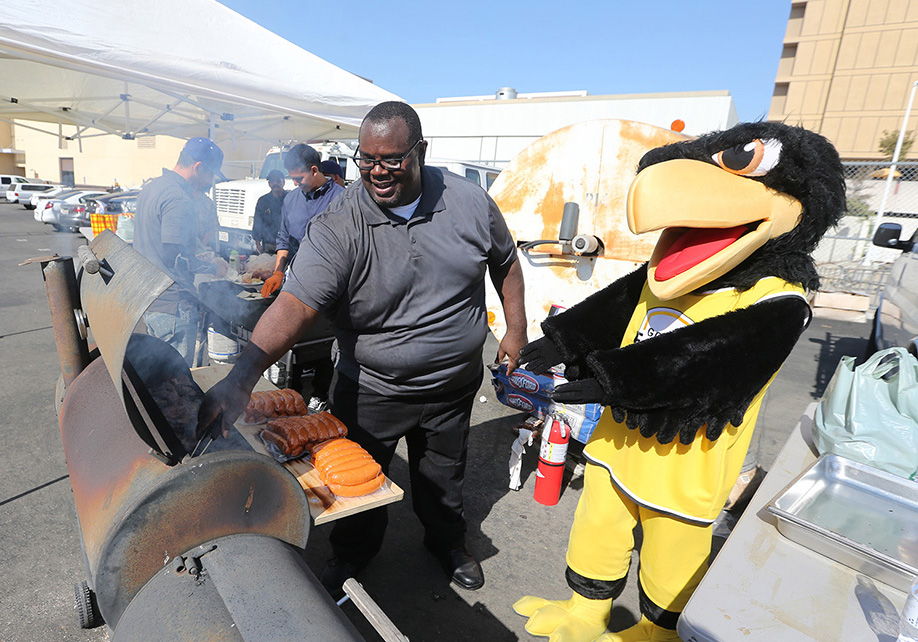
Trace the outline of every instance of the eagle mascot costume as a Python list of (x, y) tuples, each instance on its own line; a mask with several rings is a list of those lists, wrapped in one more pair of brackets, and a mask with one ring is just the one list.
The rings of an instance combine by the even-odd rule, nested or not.
[[(541, 325), (545, 336), (524, 347), (520, 361), (537, 374), (563, 363), (569, 383), (557, 388), (553, 400), (566, 403), (601, 402), (606, 408), (584, 452), (587, 462), (584, 484), (568, 543), (566, 579), (574, 594), (566, 601), (527, 596), (514, 603), (514, 611), (529, 618), (525, 630), (557, 642), (677, 641), (676, 621), (707, 568), (714, 522), (739, 475), (764, 393), (812, 316), (804, 292), (820, 285), (811, 253), (824, 233), (838, 221), (845, 209), (844, 179), (838, 153), (825, 138), (807, 130), (778, 123), (757, 122), (654, 149), (643, 155), (628, 195), (628, 225), (635, 234), (663, 230), (648, 263)], [(606, 632), (612, 602), (624, 589), (634, 546), (633, 528), (642, 525), (639, 576), (641, 621), (621, 633)]]

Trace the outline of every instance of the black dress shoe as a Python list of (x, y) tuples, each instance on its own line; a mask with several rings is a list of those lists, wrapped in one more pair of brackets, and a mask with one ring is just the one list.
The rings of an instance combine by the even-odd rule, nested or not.
[(463, 548), (452, 549), (444, 552), (436, 549), (425, 542), (428, 548), (439, 561), (444, 570), (451, 580), (460, 587), (469, 590), (476, 590), (484, 586), (484, 576), (480, 565), (476, 559)]
[(331, 558), (327, 563), (321, 574), (320, 581), (323, 586), (329, 593), (334, 600), (338, 601), (346, 595), (343, 589), (343, 584), (348, 578), (355, 577), (366, 565), (360, 565), (337, 558)]

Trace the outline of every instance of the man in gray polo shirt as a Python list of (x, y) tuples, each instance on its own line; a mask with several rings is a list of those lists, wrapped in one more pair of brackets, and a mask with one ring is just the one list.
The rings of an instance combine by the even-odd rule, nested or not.
[[(329, 318), (336, 336), (336, 372), (330, 395), (331, 411), (348, 426), (349, 437), (364, 446), (386, 471), (400, 439), (407, 438), (413, 506), (425, 529), (424, 542), (453, 581), (462, 588), (477, 589), (485, 583), (480, 565), (466, 550), (462, 495), (471, 407), (482, 378), (481, 350), (488, 331), (484, 295), (484, 275), (489, 271), (507, 318), (508, 331), (501, 341), (497, 359), (509, 358), (509, 369), (515, 369), (520, 348), (526, 343), (523, 280), (513, 240), (496, 205), (482, 189), (461, 177), (422, 165), (426, 148), (417, 114), (406, 103), (390, 102), (375, 106), (361, 124), (357, 162), (362, 176), (328, 210), (312, 219), (281, 295), (262, 317), (232, 372), (206, 395), (199, 419), (204, 427), (223, 409), (225, 423), (239, 416), (260, 373), (289, 348), (321, 312)], [(384, 506), (337, 521), (330, 538), (334, 554), (322, 575), (323, 584), (335, 596), (346, 578), (356, 574), (380, 549), (388, 518)]]
[(163, 174), (145, 185), (138, 196), (134, 225), (134, 248), (175, 281), (148, 309), (144, 316), (147, 333), (163, 340), (178, 350), (189, 366), (193, 365), (200, 316), (193, 276), (199, 273), (218, 273), (219, 267), (213, 263), (200, 261), (196, 256), (198, 242), (198, 200), (207, 198), (204, 194), (214, 183), (215, 178), (226, 180), (221, 171), (223, 154), (219, 147), (208, 138), (191, 138), (185, 145), (173, 170), (163, 168)]

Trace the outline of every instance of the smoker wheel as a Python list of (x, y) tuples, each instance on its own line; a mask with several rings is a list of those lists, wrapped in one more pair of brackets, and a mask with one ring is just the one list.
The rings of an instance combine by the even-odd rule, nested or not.
[(85, 580), (74, 585), (74, 607), (78, 615), (81, 628), (86, 629), (95, 628), (105, 623), (98, 611), (98, 607), (95, 594), (89, 587)]

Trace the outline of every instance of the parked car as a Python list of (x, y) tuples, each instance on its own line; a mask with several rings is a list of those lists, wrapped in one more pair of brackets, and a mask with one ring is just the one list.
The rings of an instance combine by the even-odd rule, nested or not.
[(475, 183), (487, 191), (498, 177), (500, 170), (494, 167), (469, 162), (445, 159), (429, 158), (424, 160), (426, 165), (450, 171)]
[[(49, 189), (39, 190), (32, 190), (20, 196), (19, 201), (25, 209), (34, 210), (36, 206), (32, 204), (32, 198), (39, 195), (45, 195), (58, 192), (58, 190), (65, 191), (73, 189), (72, 187), (58, 184), (51, 183), (47, 181), (41, 181), (49, 186)], [(37, 184), (37, 180), (32, 183)]]
[(57, 198), (66, 192), (75, 191), (72, 187), (66, 186), (56, 186), (51, 189), (46, 191), (34, 193), (29, 199), (30, 207), (28, 209), (36, 210), (35, 216), (35, 220), (41, 222), (39, 208), (43, 208), (44, 202), (53, 198)]
[[(97, 224), (92, 226), (94, 234), (98, 234), (101, 230), (98, 225), (98, 217), (107, 215), (113, 218), (108, 219), (114, 225), (123, 209), (122, 199), (135, 199), (140, 189), (130, 189), (132, 190), (110, 193), (89, 199), (86, 207), (92, 223), (93, 216), (97, 218)], [(107, 209), (111, 203), (111, 210)]]
[(134, 216), (136, 212), (136, 204), (139, 191), (133, 191), (109, 200), (107, 204), (105, 213), (110, 216), (117, 214), (117, 226), (116, 233), (120, 238), (129, 243), (133, 243), (134, 231)]
[(34, 216), (36, 221), (48, 224), (57, 224), (57, 220), (59, 209), (59, 202), (77, 193), (81, 190), (68, 189), (61, 192), (56, 196), (44, 200), (36, 210)]
[(901, 250), (901, 254), (893, 261), (875, 317), (868, 345), (868, 355), (877, 350), (898, 346), (906, 348), (918, 357), (918, 229), (907, 239), (901, 239), (902, 227), (895, 223), (881, 223), (874, 236), (873, 244), (881, 247)]
[(81, 227), (90, 227), (90, 216), (87, 206), (90, 199), (108, 193), (96, 190), (97, 191), (83, 192), (79, 195), (75, 195), (61, 203), (58, 213), (58, 225), (62, 228), (66, 228), (75, 233)]
[(37, 192), (44, 192), (52, 189), (55, 185), (34, 182), (28, 183), (17, 182), (10, 185), (6, 193), (6, 200), (12, 203), (20, 202), (22, 198), (27, 204), (32, 195)]
[(65, 223), (60, 220), (62, 206), (79, 203), (82, 197), (93, 195), (97, 196), (104, 193), (97, 190), (73, 190), (62, 194), (57, 198), (51, 199), (45, 202), (44, 207), (41, 211), (41, 222), (51, 225), (57, 231), (62, 231), (65, 229), (72, 231), (78, 231), (69, 221)]

